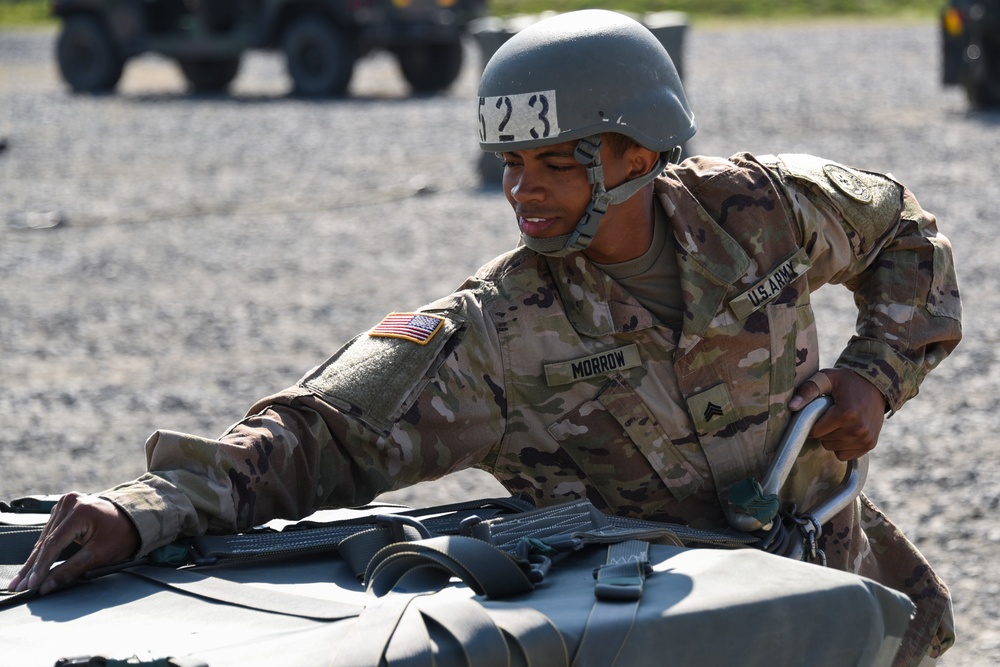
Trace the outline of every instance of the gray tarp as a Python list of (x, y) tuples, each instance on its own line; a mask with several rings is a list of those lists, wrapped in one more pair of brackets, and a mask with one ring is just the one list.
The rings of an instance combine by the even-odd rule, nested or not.
[[(397, 599), (411, 603), (389, 645), (390, 664), (425, 664), (432, 653), (438, 666), (527, 664), (522, 651), (541, 651), (544, 667), (566, 660), (588, 665), (587, 656), (575, 655), (595, 604), (593, 570), (606, 562), (607, 547), (589, 547), (557, 564), (533, 592), (497, 600), (484, 599), (456, 580), (439, 592), (415, 597), (395, 591), (380, 599), (365, 591), (342, 560), (334, 556), (300, 558), (293, 561), (221, 566), (194, 570), (196, 578), (203, 575), (241, 583), (241, 595), (265, 605), (266, 591), (279, 591), (278, 599), (340, 620), (318, 620), (209, 601), (124, 572), (0, 610), (0, 665), (52, 667), (59, 658), (74, 656), (153, 659), (192, 656), (213, 667), (267, 665), (341, 665), (349, 663), (347, 641), (369, 641), (388, 632), (382, 614), (355, 615), (363, 606), (391, 608)], [(635, 667), (650, 665), (830, 666), (890, 665), (913, 608), (906, 597), (861, 577), (752, 550), (689, 549), (652, 544), (649, 553), (653, 571), (646, 579), (640, 602), (602, 602), (601, 618), (623, 625), (611, 630), (593, 621), (588, 631), (602, 651), (621, 642), (621, 628), (632, 624), (615, 663)]]

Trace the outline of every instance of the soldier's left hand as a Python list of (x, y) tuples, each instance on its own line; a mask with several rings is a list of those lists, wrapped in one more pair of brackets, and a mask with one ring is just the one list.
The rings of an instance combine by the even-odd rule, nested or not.
[(837, 458), (843, 461), (849, 461), (860, 457), (875, 447), (885, 418), (885, 398), (878, 388), (855, 372), (844, 369), (825, 369), (802, 384), (796, 391), (788, 407), (796, 412), (823, 393), (833, 397), (834, 403), (815, 423), (809, 435), (821, 441), (824, 448), (836, 454)]

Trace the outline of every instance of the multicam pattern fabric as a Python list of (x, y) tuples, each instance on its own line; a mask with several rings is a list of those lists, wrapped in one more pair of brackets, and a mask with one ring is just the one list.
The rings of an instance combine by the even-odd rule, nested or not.
[[(654, 184), (659, 202), (670, 216), (686, 310), (680, 331), (662, 325), (624, 289), (579, 254), (553, 259), (520, 247), (485, 266), (454, 293), (420, 310), (448, 321), (431, 346), (363, 334), (294, 387), (256, 403), (246, 418), (215, 441), (160, 430), (147, 442), (148, 475), (104, 494), (128, 512), (139, 528), (145, 552), (182, 534), (236, 531), (275, 517), (298, 518), (320, 507), (361, 505), (383, 492), (473, 466), (492, 472), (512, 493), (528, 493), (541, 505), (585, 497), (605, 512), (712, 527), (725, 526), (722, 506), (729, 486), (749, 476), (760, 477), (790, 418), (786, 405), (796, 388), (820, 367), (810, 292), (827, 283), (844, 284), (855, 293), (859, 309), (856, 337), (849, 341), (836, 365), (852, 369), (879, 386), (892, 412), (916, 393), (923, 378), (960, 340), (960, 304), (949, 244), (909, 192), (889, 178), (806, 156), (755, 157), (742, 153), (729, 159), (695, 158), (671, 169)], [(821, 543), (833, 566), (869, 576), (911, 595), (919, 611), (897, 662), (912, 665), (929, 649), (940, 652), (952, 642), (949, 593), (914, 547), (864, 497), (825, 527)], [(783, 494), (803, 508), (824, 497), (842, 476), (844, 465), (813, 443), (800, 458)]]

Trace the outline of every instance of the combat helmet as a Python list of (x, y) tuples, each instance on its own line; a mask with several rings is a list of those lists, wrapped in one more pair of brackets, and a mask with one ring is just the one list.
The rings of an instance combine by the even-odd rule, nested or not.
[[(576, 159), (587, 167), (593, 190), (590, 204), (572, 234), (548, 239), (523, 237), (526, 245), (538, 251), (555, 256), (587, 248), (608, 206), (626, 200), (655, 178), (669, 162), (678, 159), (681, 145), (695, 134), (696, 125), (675, 66), (665, 48), (645, 26), (623, 14), (606, 10), (579, 10), (544, 19), (515, 34), (499, 48), (485, 66), (479, 88), (479, 120), (480, 146), (484, 151), (501, 152), (535, 148), (576, 139)], [(606, 191), (599, 151), (603, 132), (616, 132), (661, 155), (651, 172)]]

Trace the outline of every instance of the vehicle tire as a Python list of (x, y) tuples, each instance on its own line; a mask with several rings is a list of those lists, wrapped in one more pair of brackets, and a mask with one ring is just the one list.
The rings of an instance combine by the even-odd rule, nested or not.
[(1000, 53), (997, 46), (985, 43), (981, 39), (970, 42), (963, 55), (963, 70), (962, 83), (970, 102), (974, 108), (989, 109), (1000, 107)]
[(353, 41), (345, 31), (319, 15), (304, 15), (294, 20), (283, 33), (282, 48), (286, 58), (287, 71), (292, 81), (294, 94), (310, 97), (343, 95), (346, 91), (352, 76), (357, 55)]
[(985, 109), (1000, 106), (1000, 64), (993, 64), (987, 55), (979, 44), (973, 43), (968, 46), (964, 55), (961, 82), (970, 103), (973, 107)]
[(202, 59), (178, 59), (178, 64), (192, 91), (196, 93), (216, 93), (225, 92), (237, 75), (240, 65), (240, 57), (235, 58), (206, 60)]
[(976, 81), (968, 81), (964, 84), (967, 97), (972, 107), (976, 109), (992, 109), (1000, 107), (1000, 82), (992, 82), (985, 80), (980, 80)]
[(452, 42), (436, 43), (404, 47), (396, 50), (396, 55), (403, 75), (415, 93), (422, 94), (439, 92), (445, 90), (458, 78), (463, 62), (463, 48), (460, 39)]
[(66, 17), (56, 43), (56, 57), (61, 76), (74, 92), (102, 93), (113, 91), (120, 80), (125, 62), (118, 51), (103, 23), (95, 16), (88, 14), (77, 14)]

